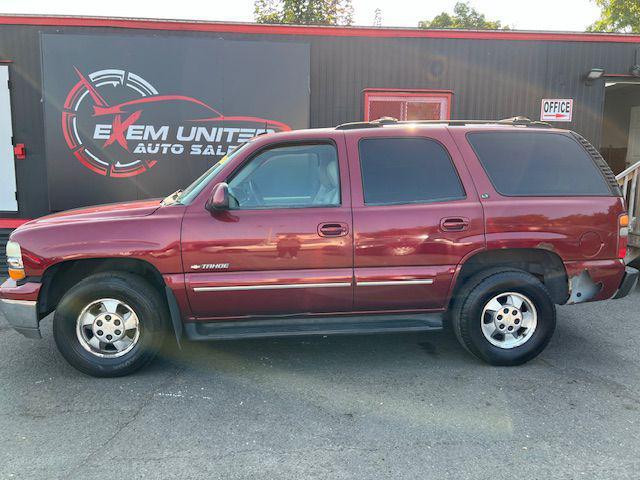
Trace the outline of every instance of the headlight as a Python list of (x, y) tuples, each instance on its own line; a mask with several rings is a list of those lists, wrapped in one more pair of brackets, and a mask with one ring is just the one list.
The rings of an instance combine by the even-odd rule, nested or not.
[(6, 243), (6, 253), (7, 259), (8, 271), (10, 278), (16, 280), (20, 280), (25, 278), (24, 266), (23, 263), (21, 249), (18, 243), (10, 241)]

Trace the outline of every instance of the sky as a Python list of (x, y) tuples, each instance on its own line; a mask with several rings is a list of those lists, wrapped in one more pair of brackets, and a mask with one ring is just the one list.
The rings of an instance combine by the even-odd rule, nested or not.
[[(83, 1), (77, 0), (0, 0), (0, 13), (9, 13), (105, 16), (185, 19), (249, 22), (253, 20), (253, 0), (134, 0)], [(530, 30), (583, 31), (598, 18), (599, 10), (592, 0), (538, 0), (534, 1), (514, 0), (471, 0), (470, 4), (493, 20), (499, 20), (515, 29)], [(373, 25), (375, 9), (381, 8), (383, 25), (393, 27), (416, 27), (419, 20), (431, 18), (443, 11), (451, 11), (457, 0), (352, 0), (355, 11), (355, 25)]]

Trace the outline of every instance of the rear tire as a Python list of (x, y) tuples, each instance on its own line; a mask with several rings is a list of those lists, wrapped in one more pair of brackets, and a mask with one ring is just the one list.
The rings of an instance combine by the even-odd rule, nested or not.
[(536, 277), (522, 270), (508, 269), (492, 269), (480, 273), (474, 276), (465, 283), (455, 301), (452, 313), (452, 321), (453, 329), (459, 341), (470, 353), (490, 364), (502, 366), (513, 366), (525, 363), (539, 355), (548, 344), (555, 330), (556, 318), (555, 304), (545, 286)]
[(89, 276), (70, 289), (61, 300), (54, 315), (53, 326), (54, 339), (61, 354), (73, 367), (89, 375), (99, 377), (116, 377), (130, 374), (147, 364), (156, 356), (163, 344), (169, 323), (166, 305), (158, 291), (141, 277), (125, 272), (106, 272)]

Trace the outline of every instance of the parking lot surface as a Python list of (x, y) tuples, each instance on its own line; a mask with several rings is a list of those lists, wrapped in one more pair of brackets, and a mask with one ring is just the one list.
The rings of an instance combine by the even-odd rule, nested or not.
[(109, 478), (340, 479), (466, 479), (487, 478), (586, 479), (639, 478), (640, 465), (640, 290), (623, 300), (559, 308), (558, 329), (549, 347), (537, 360), (518, 368), (496, 368), (480, 363), (465, 352), (450, 333), (238, 341), (222, 343), (188, 344), (183, 351), (171, 347), (153, 364), (133, 376), (116, 379), (97, 379), (85, 376), (67, 365), (55, 349), (49, 318), (43, 322), (44, 341), (29, 340), (14, 332), (0, 316), (0, 478), (77, 479)]

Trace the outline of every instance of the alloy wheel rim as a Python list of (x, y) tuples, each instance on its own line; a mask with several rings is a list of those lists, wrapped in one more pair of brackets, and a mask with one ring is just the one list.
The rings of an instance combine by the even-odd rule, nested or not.
[(507, 292), (496, 295), (485, 304), (482, 312), (481, 321), (482, 332), (485, 338), (494, 346), (504, 349), (512, 349), (525, 344), (533, 335), (537, 327), (538, 314), (534, 304), (526, 295), (515, 292)]
[(81, 346), (90, 353), (96, 356), (106, 358), (115, 358), (123, 356), (132, 350), (138, 343), (140, 336), (140, 328), (138, 316), (130, 306), (119, 300), (111, 298), (104, 298), (92, 302), (85, 307), (77, 318), (76, 327), (76, 335)]

